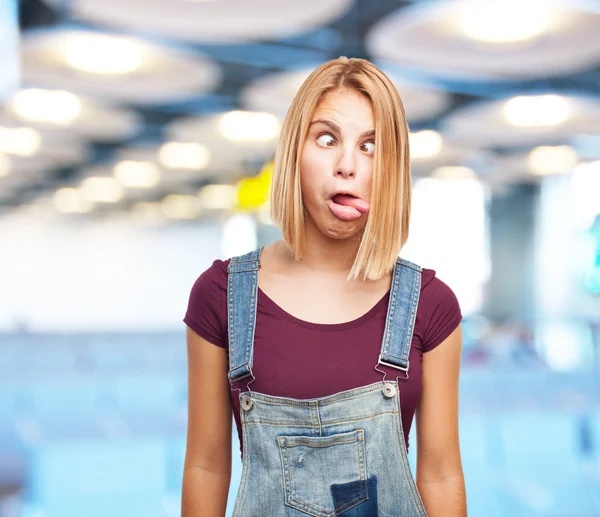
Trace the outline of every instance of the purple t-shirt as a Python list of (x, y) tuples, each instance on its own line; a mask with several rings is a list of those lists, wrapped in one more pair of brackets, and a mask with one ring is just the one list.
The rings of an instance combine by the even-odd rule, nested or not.
[[(254, 347), (253, 372), (256, 380), (250, 384), (250, 390), (270, 395), (303, 399), (320, 397), (381, 381), (384, 376), (374, 369), (378, 359), (386, 320), (389, 292), (365, 314), (353, 321), (337, 324), (318, 324), (301, 320), (284, 311), (259, 288)], [(409, 433), (422, 388), (422, 354), (430, 351), (447, 338), (461, 321), (462, 315), (456, 296), (446, 284), (435, 276), (435, 270), (423, 269), (421, 290), (410, 354), (409, 380), (403, 380), (404, 372), (381, 364), (378, 368), (386, 372), (386, 380), (393, 380), (399, 375), (402, 423), (407, 447)], [(199, 335), (214, 345), (227, 348), (228, 340), (226, 292), (227, 288), (227, 268), (229, 261), (216, 260), (195, 282), (191, 290), (187, 312), (183, 321)], [(238, 387), (246, 392), (247, 378), (236, 382), (230, 393), (242, 454), (243, 448)]]

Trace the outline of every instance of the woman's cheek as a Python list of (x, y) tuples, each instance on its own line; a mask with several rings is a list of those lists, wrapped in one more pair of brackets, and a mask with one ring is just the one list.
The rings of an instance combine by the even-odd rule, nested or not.
[(311, 186), (314, 186), (319, 177), (319, 169), (322, 168), (322, 164), (320, 165), (318, 160), (313, 156), (307, 156), (307, 159), (303, 161), (302, 169), (303, 179), (305, 183)]

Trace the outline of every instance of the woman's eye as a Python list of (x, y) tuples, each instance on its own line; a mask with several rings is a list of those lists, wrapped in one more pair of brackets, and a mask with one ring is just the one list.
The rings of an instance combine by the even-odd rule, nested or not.
[(373, 154), (375, 147), (375, 146), (374, 142), (366, 142), (361, 145), (361, 150), (362, 150), (368, 154)]
[(317, 138), (317, 142), (321, 145), (325, 147), (329, 147), (335, 143), (335, 140), (331, 135), (327, 134), (322, 134)]

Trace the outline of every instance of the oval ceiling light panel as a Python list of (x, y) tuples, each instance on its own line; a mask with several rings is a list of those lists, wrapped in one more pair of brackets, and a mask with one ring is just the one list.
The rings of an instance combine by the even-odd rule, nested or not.
[(34, 122), (47, 122), (59, 124), (68, 124), (77, 118), (81, 112), (81, 103), (78, 97), (69, 92), (59, 90), (53, 91), (34, 88), (22, 90), (16, 93), (12, 99), (12, 103), (15, 114), (24, 120)]
[(432, 158), (440, 153), (444, 145), (442, 136), (434, 130), (423, 130), (418, 132), (409, 134), (411, 158), (416, 159), (427, 159)]
[(195, 142), (167, 142), (161, 146), (157, 153), (159, 161), (166, 167), (173, 169), (181, 169), (202, 170), (210, 163), (210, 153), (208, 149), (205, 145)]
[(547, 3), (537, 0), (504, 0), (500, 2), (492, 2), (484, 0), (472, 0), (463, 3), (463, 11), (460, 15), (460, 28), (466, 36), (474, 40), (489, 43), (501, 44), (517, 42), (532, 39), (540, 35), (549, 27), (549, 9)]
[(101, 75), (125, 75), (140, 69), (144, 61), (142, 44), (125, 37), (96, 33), (81, 34), (76, 38), (70, 38), (66, 40), (62, 51), (66, 62), (75, 69), (85, 72)]
[(222, 43), (258, 41), (296, 36), (331, 23), (346, 13), (354, 3), (350, 0), (220, 0), (214, 1), (152, 0), (72, 0), (70, 4), (71, 13), (78, 18), (102, 25), (118, 27), (126, 30), (138, 32), (149, 32), (173, 38), (196, 42)]
[(0, 108), (0, 125), (14, 125), (18, 123), (24, 123), (34, 128), (44, 128), (59, 132), (70, 132), (95, 141), (112, 142), (126, 139), (135, 135), (141, 128), (141, 117), (131, 110), (111, 104), (72, 93), (68, 91), (34, 88), (27, 88), (19, 91), (7, 99), (6, 103)]
[(507, 101), (504, 105), (503, 110), (503, 114), (507, 122), (514, 126), (526, 128), (529, 127), (536, 128), (548, 126), (557, 126), (565, 122), (569, 116), (569, 106), (568, 102), (563, 96), (550, 94), (549, 95), (531, 96), (517, 96)]
[(541, 146), (537, 147), (530, 152), (528, 156), (528, 164), (531, 173), (538, 176), (561, 173), (569, 170), (576, 166), (579, 160), (577, 153), (572, 147), (565, 145), (559, 146)]
[(365, 46), (372, 57), (379, 62), (406, 66), (432, 77), (471, 80), (522, 80), (535, 77), (558, 75), (577, 72), (597, 64), (600, 53), (600, 11), (596, 3), (586, 0), (501, 0), (451, 0), (442, 2), (419, 2), (400, 9), (383, 18), (372, 27), (365, 39)]
[(519, 96), (507, 99), (477, 102), (454, 111), (443, 120), (440, 127), (443, 134), (454, 141), (467, 145), (484, 148), (540, 145), (547, 143), (564, 142), (580, 134), (600, 134), (600, 99), (590, 96), (545, 94), (536, 96)]
[(223, 136), (233, 141), (252, 142), (263, 142), (273, 140), (278, 136), (280, 128), (279, 120), (273, 115), (269, 113), (244, 111), (232, 111), (222, 116), (219, 124), (219, 128)]
[(21, 55), (24, 82), (48, 89), (65, 90), (69, 92), (140, 105), (179, 102), (211, 92), (220, 84), (222, 73), (218, 66), (198, 52), (156, 44), (139, 38), (80, 30), (60, 29), (27, 31), (22, 40)]
[(40, 133), (32, 128), (24, 127), (0, 127), (0, 152), (8, 154), (13, 154), (19, 156), (33, 156), (41, 149), (42, 139)]

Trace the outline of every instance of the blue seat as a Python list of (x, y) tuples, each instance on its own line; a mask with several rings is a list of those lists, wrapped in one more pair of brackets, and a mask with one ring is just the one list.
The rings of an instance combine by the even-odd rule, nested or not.
[(181, 490), (186, 446), (186, 437), (185, 433), (173, 435), (166, 438), (166, 487), (168, 492), (177, 492)]
[(2, 426), (2, 422), (8, 422), (13, 416), (17, 407), (17, 388), (12, 384), (6, 384), (0, 385), (0, 427)]
[(518, 516), (542, 515), (547, 516), (580, 515), (595, 515), (592, 503), (588, 495), (586, 486), (581, 477), (576, 475), (566, 476), (559, 472), (555, 475), (547, 476), (540, 473), (534, 473), (528, 476), (506, 470), (498, 474), (498, 491), (503, 515)]
[(185, 378), (172, 375), (143, 375), (122, 377), (107, 381), (111, 384), (105, 388), (114, 392), (117, 407), (122, 410), (147, 411), (171, 410), (182, 407), (186, 407), (187, 399), (187, 386)]
[(37, 381), (29, 381), (26, 386), (22, 388), (28, 410), (37, 415), (51, 415), (55, 417), (62, 417), (90, 415), (94, 414), (98, 409), (99, 394), (96, 382), (92, 377), (77, 375), (67, 375), (60, 378), (43, 378)]
[(30, 469), (26, 490), (27, 500), (39, 504), (43, 507), (63, 507), (72, 500), (92, 503), (104, 500), (139, 500), (146, 498), (159, 504), (165, 492), (166, 456), (164, 441), (160, 438), (143, 438), (135, 437), (109, 440), (102, 437), (95, 438), (59, 440), (41, 443), (31, 447), (28, 454)]
[(69, 517), (73, 516), (98, 517), (131, 517), (135, 516), (146, 517), (172, 517), (180, 514), (174, 509), (168, 510), (165, 499), (150, 494), (145, 496), (80, 498), (76, 496), (58, 501), (53, 501), (42, 505), (30, 502), (26, 503), (20, 517), (36, 517), (42, 515), (46, 517)]
[(88, 361), (95, 372), (112, 372), (125, 371), (134, 367), (135, 363), (135, 351), (132, 346), (111, 346), (106, 343), (101, 345), (89, 345), (87, 353)]
[(600, 463), (600, 410), (595, 410), (589, 415), (591, 450), (593, 457)]
[(464, 414), (459, 416), (459, 432), (461, 451), (461, 456), (465, 472), (473, 470), (479, 473), (486, 468), (491, 466), (493, 454), (495, 436), (491, 433), (493, 424), (491, 415), (473, 414)]
[(580, 434), (578, 415), (562, 411), (537, 411), (508, 414), (503, 414), (501, 420), (501, 432), (505, 466), (510, 470), (529, 472), (532, 468), (540, 473), (553, 471), (558, 472), (570, 472), (578, 469), (581, 463)]
[(502, 494), (502, 502), (508, 515), (592, 515), (592, 504), (587, 494), (586, 482), (583, 476), (580, 427), (579, 414), (553, 410), (504, 414), (501, 419), (503, 466), (498, 469), (499, 489)]

